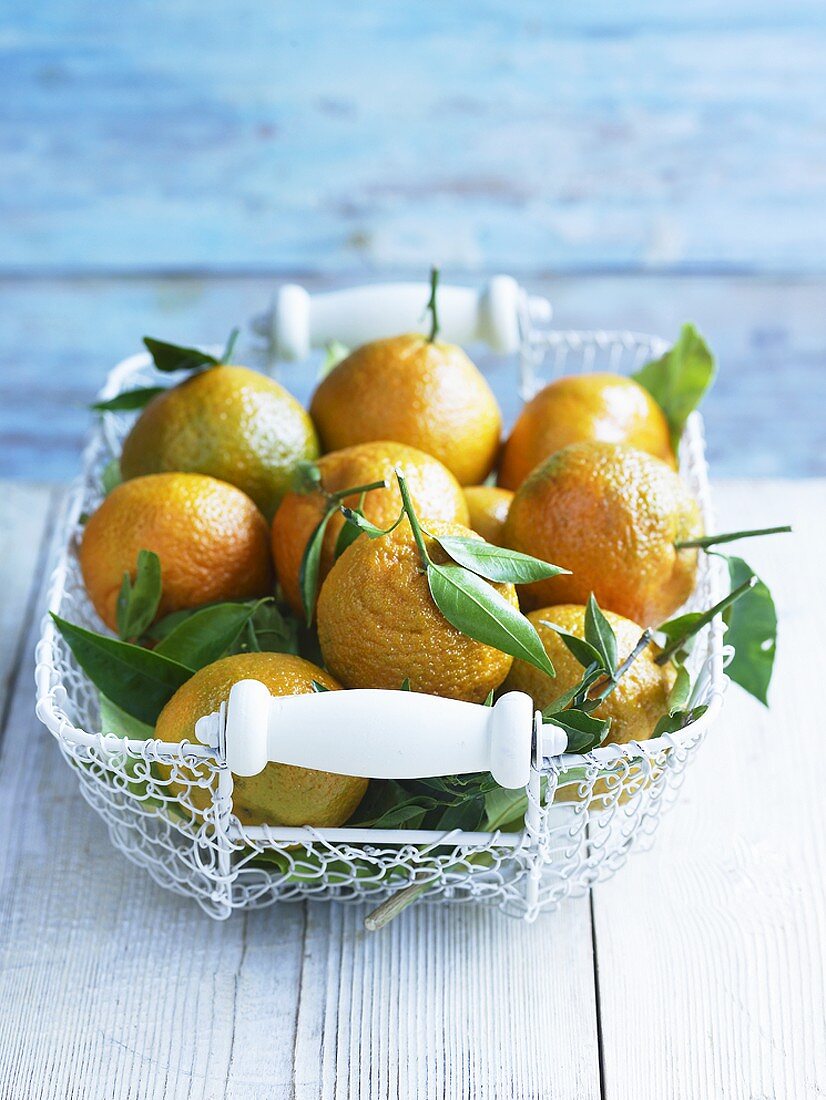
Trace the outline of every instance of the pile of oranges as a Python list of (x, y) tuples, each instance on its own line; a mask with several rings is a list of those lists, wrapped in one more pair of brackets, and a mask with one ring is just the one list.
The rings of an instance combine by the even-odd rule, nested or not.
[[(139, 552), (152, 551), (160, 561), (162, 592), (155, 618), (220, 602), (274, 596), (317, 642), (318, 663), (294, 654), (259, 651), (226, 656), (197, 671), (169, 700), (157, 721), (156, 736), (170, 742), (193, 737), (196, 719), (216, 709), (237, 679), (259, 678), (276, 694), (369, 687), (412, 690), (481, 703), (501, 688), (528, 691), (539, 708), (574, 684), (582, 670), (548, 622), (583, 638), (585, 604), (593, 593), (613, 625), (621, 658), (631, 651), (644, 628), (661, 622), (682, 605), (694, 588), (698, 550), (679, 545), (703, 535), (698, 507), (679, 474), (669, 421), (645, 388), (631, 379), (608, 373), (563, 377), (551, 382), (528, 403), (503, 442), (502, 415), (488, 383), (463, 350), (432, 334), (381, 339), (353, 350), (319, 382), (307, 412), (279, 383), (247, 367), (216, 361), (155, 396), (135, 419), (119, 460), (122, 479), (85, 524), (79, 558), (89, 597), (105, 626), (117, 630), (117, 608), (125, 574), (134, 578)], [(440, 538), (480, 539), (559, 566), (563, 571), (527, 585), (490, 581), (503, 602), (528, 616), (557, 671), (554, 679), (512, 655), (456, 629), (433, 601), (415, 532), (402, 506), (400, 472), (420, 524), (425, 554), (437, 564), (450, 561)], [(236, 811), (245, 822), (338, 825), (349, 819), (367, 787), (363, 780), (271, 764), (258, 776), (236, 782)], [(604, 705), (614, 742), (649, 737), (664, 711), (675, 670), (654, 662), (654, 646)], [(357, 510), (361, 528), (346, 520)]]

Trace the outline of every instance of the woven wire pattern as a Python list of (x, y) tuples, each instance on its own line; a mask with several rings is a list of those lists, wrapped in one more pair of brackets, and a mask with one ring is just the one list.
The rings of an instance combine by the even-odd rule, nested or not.
[[(200, 745), (165, 746), (152, 739), (124, 738), (103, 730), (98, 693), (82, 673), (48, 617), (37, 650), (38, 715), (53, 734), (78, 779), (83, 797), (105, 820), (113, 844), (163, 887), (193, 897), (212, 917), (225, 918), (234, 910), (311, 897), (343, 901), (380, 900), (412, 883), (424, 888), (422, 901), (481, 902), (529, 920), (614, 873), (631, 852), (649, 845), (663, 811), (674, 802), (688, 762), (705, 735), (703, 722), (652, 742), (609, 746), (586, 756), (558, 756), (535, 769), (524, 797), (525, 827), (515, 833), (433, 835), (426, 843), (412, 843), (404, 830), (376, 830), (375, 839), (342, 840), (341, 831), (307, 829), (287, 840), (276, 827), (245, 828), (232, 813), (231, 776), (215, 753)], [(93, 512), (102, 498), (102, 472), (119, 448), (135, 414), (108, 414), (86, 448), (83, 475), (67, 499), (60, 557), (50, 585), (49, 608), (74, 623), (99, 631), (102, 626), (85, 594), (77, 557), (83, 514)], [(522, 347), (519, 391), (526, 397), (560, 373), (591, 370), (632, 371), (667, 347), (660, 339), (628, 333), (532, 332)], [(694, 648), (691, 673), (698, 678), (693, 703), (708, 702), (723, 689), (719, 631), (707, 628)], [(707, 530), (711, 522), (701, 420), (694, 414), (681, 447), (681, 470), (702, 506)], [(147, 357), (137, 356), (112, 371), (102, 396), (159, 381)], [(707, 607), (719, 597), (720, 567), (702, 555), (697, 588), (685, 609)]]

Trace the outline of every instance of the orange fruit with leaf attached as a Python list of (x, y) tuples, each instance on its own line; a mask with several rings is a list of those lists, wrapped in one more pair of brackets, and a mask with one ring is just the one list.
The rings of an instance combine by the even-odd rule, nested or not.
[[(348, 488), (384, 480), (387, 487), (371, 490), (364, 495), (363, 513), (376, 527), (387, 528), (398, 518), (403, 503), (394, 471), (400, 469), (406, 479), (416, 513), (423, 522), (431, 519), (467, 523), (468, 511), (461, 488), (452, 474), (435, 458), (408, 445), (386, 441), (376, 441), (357, 445), (327, 454), (316, 463), (319, 481), (308, 484), (307, 491), (292, 491), (286, 495), (276, 514), (272, 529), (272, 547), (278, 578), (287, 601), (299, 617), (304, 615), (299, 579), (302, 559), (308, 543), (330, 506), (330, 495)], [(327, 522), (322, 544), (319, 571), (319, 586), (335, 561), (337, 541), (346, 522), (339, 510)], [(360, 505), (361, 493), (339, 499), (339, 503), (355, 509)]]
[(133, 479), (114, 488), (86, 523), (78, 555), (88, 596), (100, 616), (109, 628), (116, 629), (116, 604), (125, 572), (134, 578), (139, 550), (153, 551), (160, 558), (162, 587), (159, 615), (216, 601), (242, 599), (271, 594), (273, 582), (267, 525), (258, 508), (240, 489), (214, 478), (192, 473), (164, 473)]
[(572, 443), (594, 441), (628, 445), (652, 455), (675, 467), (676, 463), (670, 440), (669, 424), (662, 410), (645, 388), (632, 379), (618, 374), (596, 372), (562, 377), (545, 386), (523, 408), (503, 448), (498, 480), (500, 485), (511, 490), (517, 490), (535, 467), (555, 452)]
[(296, 463), (315, 458), (319, 452), (317, 436), (309, 415), (288, 391), (272, 379), (243, 366), (219, 365), (195, 374), (156, 397), (144, 409), (124, 442), (120, 463), (124, 479), (160, 472), (179, 471), (203, 473), (238, 486), (255, 502), (269, 521), (290, 485)]
[(487, 541), (495, 545), (502, 545), (504, 525), (514, 494), (508, 490), (489, 485), (467, 486), (464, 491), (469, 514), (469, 526)]
[(494, 465), (500, 443), (501, 413), (487, 381), (460, 347), (437, 340), (432, 342), (420, 335), (410, 334), (364, 344), (342, 361), (319, 383), (309, 408), (326, 452), (374, 440), (391, 439), (417, 448), (441, 461), (463, 485), (482, 483)]
[[(446, 620), (434, 602), (409, 523), (406, 518), (393, 533), (377, 539), (358, 539), (336, 561), (321, 589), (317, 612), (318, 636), (326, 665), (346, 688), (400, 688), (406, 679), (412, 691), (481, 703), (505, 679), (513, 658), (460, 632)], [(427, 528), (434, 534), (478, 538), (464, 526), (430, 521)], [(426, 550), (433, 561), (440, 565), (450, 560), (433, 538), (425, 536)], [(493, 586), (512, 607), (518, 607), (514, 586), (497, 583)]]
[[(365, 794), (369, 780), (269, 762), (259, 774), (245, 777), (234, 776), (233, 811), (244, 825), (265, 824), (291, 826), (338, 827), (351, 816)], [(154, 734), (160, 740), (175, 743), (187, 740), (196, 743), (195, 724), (200, 717), (214, 713), (229, 697), (230, 689), (239, 680), (254, 679), (263, 683), (274, 697), (313, 693), (314, 681), (327, 690), (337, 690), (340, 686), (331, 676), (310, 662), (289, 654), (254, 652), (225, 657), (201, 669), (180, 687), (167, 703), (158, 718)], [(212, 790), (193, 784), (194, 777), (183, 768), (177, 774), (158, 766), (174, 795), (185, 808), (204, 810), (212, 799)]]
[(605, 443), (575, 443), (560, 450), (535, 469), (515, 495), (505, 526), (504, 538), (508, 547), (553, 563), (571, 571), (521, 588), (519, 597), (528, 609), (562, 603), (584, 604), (592, 591), (600, 605), (646, 626), (659, 624), (682, 605), (694, 589), (697, 566), (697, 549), (680, 549), (674, 544), (702, 535), (702, 522), (698, 504), (681, 478), (662, 461), (633, 448)]
[[(594, 718), (611, 718), (611, 726), (604, 743), (622, 743), (650, 738), (659, 720), (668, 713), (668, 696), (676, 676), (674, 665), (659, 666), (655, 659), (661, 650), (650, 643), (636, 658), (620, 679), (615, 689), (593, 713)], [(582, 678), (583, 668), (550, 624), (554, 624), (570, 634), (583, 639), (585, 635), (585, 606), (565, 604), (535, 610), (527, 616), (536, 629), (556, 671), (556, 677), (551, 679), (523, 661), (515, 660), (503, 686), (504, 690), (523, 691), (531, 696), (537, 709), (541, 709), (576, 685)], [(618, 665), (632, 653), (644, 630), (636, 623), (610, 611), (603, 611), (614, 633), (617, 643)]]

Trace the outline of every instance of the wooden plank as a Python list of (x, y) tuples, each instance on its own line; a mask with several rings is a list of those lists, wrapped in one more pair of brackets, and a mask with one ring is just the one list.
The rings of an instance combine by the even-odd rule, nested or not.
[(53, 492), (45, 487), (22, 484), (5, 484), (0, 499), (0, 568), (3, 582), (0, 586), (0, 637), (3, 641), (0, 647), (0, 736), (2, 736), (2, 723), (8, 704), (13, 678), (23, 658), (21, 650), (26, 631), (24, 625), (31, 610), (30, 604), (34, 579), (38, 561), (36, 549), (40, 544), (49, 511), (54, 505)]
[[(552, 298), (559, 327), (628, 328), (672, 336), (684, 319), (694, 320), (706, 334), (719, 359), (720, 377), (706, 405), (713, 468), (718, 475), (803, 476), (826, 473), (826, 442), (818, 400), (826, 370), (826, 280), (586, 277), (531, 280), (532, 288)], [(0, 332), (9, 369), (0, 376), (0, 476), (64, 480), (74, 477), (90, 416), (86, 406), (116, 360), (139, 349), (141, 337), (148, 333), (172, 340), (222, 343), (233, 324), (242, 324), (266, 306), (275, 284), (273, 276), (254, 279), (107, 279), (7, 281), (0, 296)], [(510, 420), (517, 410), (512, 366), (488, 357), (479, 361), (491, 371)], [(285, 366), (281, 380), (305, 401), (315, 381), (311, 363)], [(328, 281), (310, 280), (311, 287), (335, 285)], [(250, 354), (242, 340), (241, 358)]]
[(652, 1098), (759, 1097), (795, 1100), (826, 1094), (826, 885), (826, 814), (818, 756), (820, 729), (817, 683), (826, 602), (821, 572), (826, 535), (826, 483), (733, 482), (718, 494), (720, 529), (741, 529), (781, 521), (795, 524), (795, 536), (744, 543), (741, 552), (766, 579), (777, 598), (781, 629), (771, 711), (766, 711), (732, 686), (722, 716), (687, 776), (680, 803), (665, 820), (654, 852), (632, 861), (615, 879), (594, 891), (597, 940), (605, 1097), (609, 1100)]
[(2, 227), (0, 254), (4, 271), (253, 270), (372, 271), (404, 266), (423, 271), (432, 260), (479, 269), (517, 266), (520, 272), (615, 269), (824, 270), (826, 232), (822, 134), (826, 96), (823, 10), (815, 0), (680, 4), (635, 0), (625, 4), (549, 5), (542, 0), (521, 0), (519, 5), (360, 4), (357, 16), (341, 4), (237, 4), (205, 11), (195, 0), (132, 6), (129, 13), (88, 0), (47, 0), (16, 7), (3, 35), (0, 93), (8, 108), (0, 134)]
[[(10, 711), (0, 778), (0, 1035), (0, 1095), (61, 1099), (84, 1096), (272, 1100), (419, 1095), (446, 1097), (599, 1097), (599, 1076), (589, 907), (585, 898), (530, 927), (481, 909), (423, 908), (406, 914), (383, 934), (362, 932), (363, 908), (287, 905), (213, 924), (192, 902), (163, 892), (111, 847), (102, 824), (83, 800), (53, 741), (35, 721), (29, 662), (37, 627), (31, 627)], [(0, 590), (8, 585), (0, 557)]]

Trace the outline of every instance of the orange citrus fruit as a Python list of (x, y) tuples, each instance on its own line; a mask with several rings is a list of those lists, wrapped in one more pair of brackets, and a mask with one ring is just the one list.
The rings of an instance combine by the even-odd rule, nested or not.
[(439, 459), (463, 485), (482, 482), (493, 467), (499, 447), (502, 415), (487, 381), (460, 347), (439, 341), (429, 342), (424, 336), (411, 334), (364, 344), (339, 363), (318, 385), (309, 408), (325, 450), (337, 450), (359, 443), (388, 438), (415, 447)]
[[(593, 713), (595, 717), (612, 719), (605, 743), (622, 743), (650, 738), (659, 719), (668, 713), (668, 695), (677, 674), (672, 665), (660, 666), (654, 661), (660, 649), (650, 644), (638, 656), (620, 679), (615, 689)], [(552, 623), (578, 638), (584, 638), (585, 606), (565, 604), (535, 610), (527, 616), (535, 627), (556, 671), (556, 679), (551, 679), (523, 661), (515, 660), (504, 685), (504, 690), (523, 691), (530, 695), (538, 709), (542, 709), (554, 699), (575, 686), (582, 678), (583, 668), (566, 647), (555, 630), (546, 624)], [(618, 663), (622, 662), (633, 650), (643, 632), (643, 627), (620, 615), (605, 610), (604, 615), (614, 631), (617, 641)]]
[(166, 471), (187, 471), (210, 475), (241, 488), (270, 520), (290, 484), (293, 471), (298, 461), (315, 458), (319, 453), (316, 432), (306, 411), (281, 385), (257, 372), (241, 366), (221, 365), (199, 372), (155, 398), (147, 405), (124, 442), (120, 468), (124, 479)]
[(626, 444), (675, 465), (667, 420), (660, 407), (643, 387), (631, 379), (617, 374), (596, 372), (559, 378), (540, 390), (523, 408), (503, 449), (498, 481), (501, 486), (515, 491), (538, 464), (555, 452), (572, 443), (591, 441)]
[[(392, 534), (376, 539), (358, 539), (338, 558), (322, 587), (318, 604), (318, 635), (326, 666), (346, 687), (399, 688), (406, 679), (413, 691), (481, 703), (505, 679), (513, 658), (457, 631), (442, 615), (434, 603), (407, 518)], [(427, 527), (432, 533), (475, 537), (461, 525), (429, 521)], [(434, 540), (425, 536), (428, 553), (434, 562), (443, 563), (449, 559)], [(512, 584), (496, 584), (497, 591), (516, 608), (518, 602)]]
[(646, 626), (656, 625), (678, 609), (692, 592), (696, 578), (697, 550), (675, 548), (676, 541), (699, 537), (703, 533), (699, 507), (682, 479), (664, 463), (631, 447), (593, 442), (572, 444), (560, 450), (535, 469), (515, 495), (503, 532), (507, 546), (571, 570), (571, 575), (562, 574), (524, 587), (519, 594), (528, 609), (562, 603), (584, 604), (592, 591), (600, 605)]
[[(341, 825), (352, 815), (365, 793), (368, 780), (269, 762), (257, 776), (234, 777), (233, 810), (243, 824), (330, 827)], [(264, 652), (254, 652), (226, 657), (201, 669), (179, 688), (163, 709), (156, 724), (155, 735), (160, 740), (170, 742), (195, 741), (195, 723), (200, 717), (214, 713), (229, 697), (231, 686), (242, 679), (260, 680), (274, 696), (306, 694), (314, 691), (313, 680), (329, 690), (336, 690), (340, 686), (331, 676), (309, 662), (293, 655)], [(186, 806), (189, 801), (195, 809), (203, 810), (210, 802), (212, 795), (209, 789), (176, 781), (173, 777), (170, 787)], [(165, 778), (172, 773), (166, 767)]]
[[(298, 615), (303, 615), (299, 578), (301, 562), (308, 542), (328, 508), (328, 495), (348, 488), (385, 480), (388, 488), (372, 490), (365, 494), (363, 509), (365, 516), (378, 527), (387, 528), (398, 518), (402, 503), (394, 471), (398, 467), (405, 476), (417, 515), (423, 520), (434, 519), (467, 523), (468, 513), (462, 490), (455, 478), (438, 460), (410, 446), (389, 441), (375, 441), (328, 453), (316, 463), (321, 479), (319, 488), (305, 493), (291, 492), (285, 496), (276, 514), (272, 530), (272, 547), (278, 578), (287, 601)], [(333, 564), (337, 539), (346, 520), (338, 511), (327, 524), (320, 559), (319, 582), (323, 581)], [(360, 493), (343, 499), (339, 502), (355, 509), (360, 503)]]
[(162, 596), (158, 615), (215, 601), (248, 598), (270, 594), (273, 583), (267, 526), (259, 510), (243, 492), (229, 484), (204, 475), (188, 473), (164, 473), (134, 479), (120, 484), (107, 496), (85, 525), (79, 556), (84, 582), (94, 607), (107, 626), (116, 629), (116, 604), (124, 573), (134, 576), (140, 549), (156, 552), (161, 562)]
[(502, 545), (504, 523), (514, 494), (508, 490), (486, 485), (465, 487), (464, 493), (469, 513), (469, 526), (488, 542), (497, 545)]

